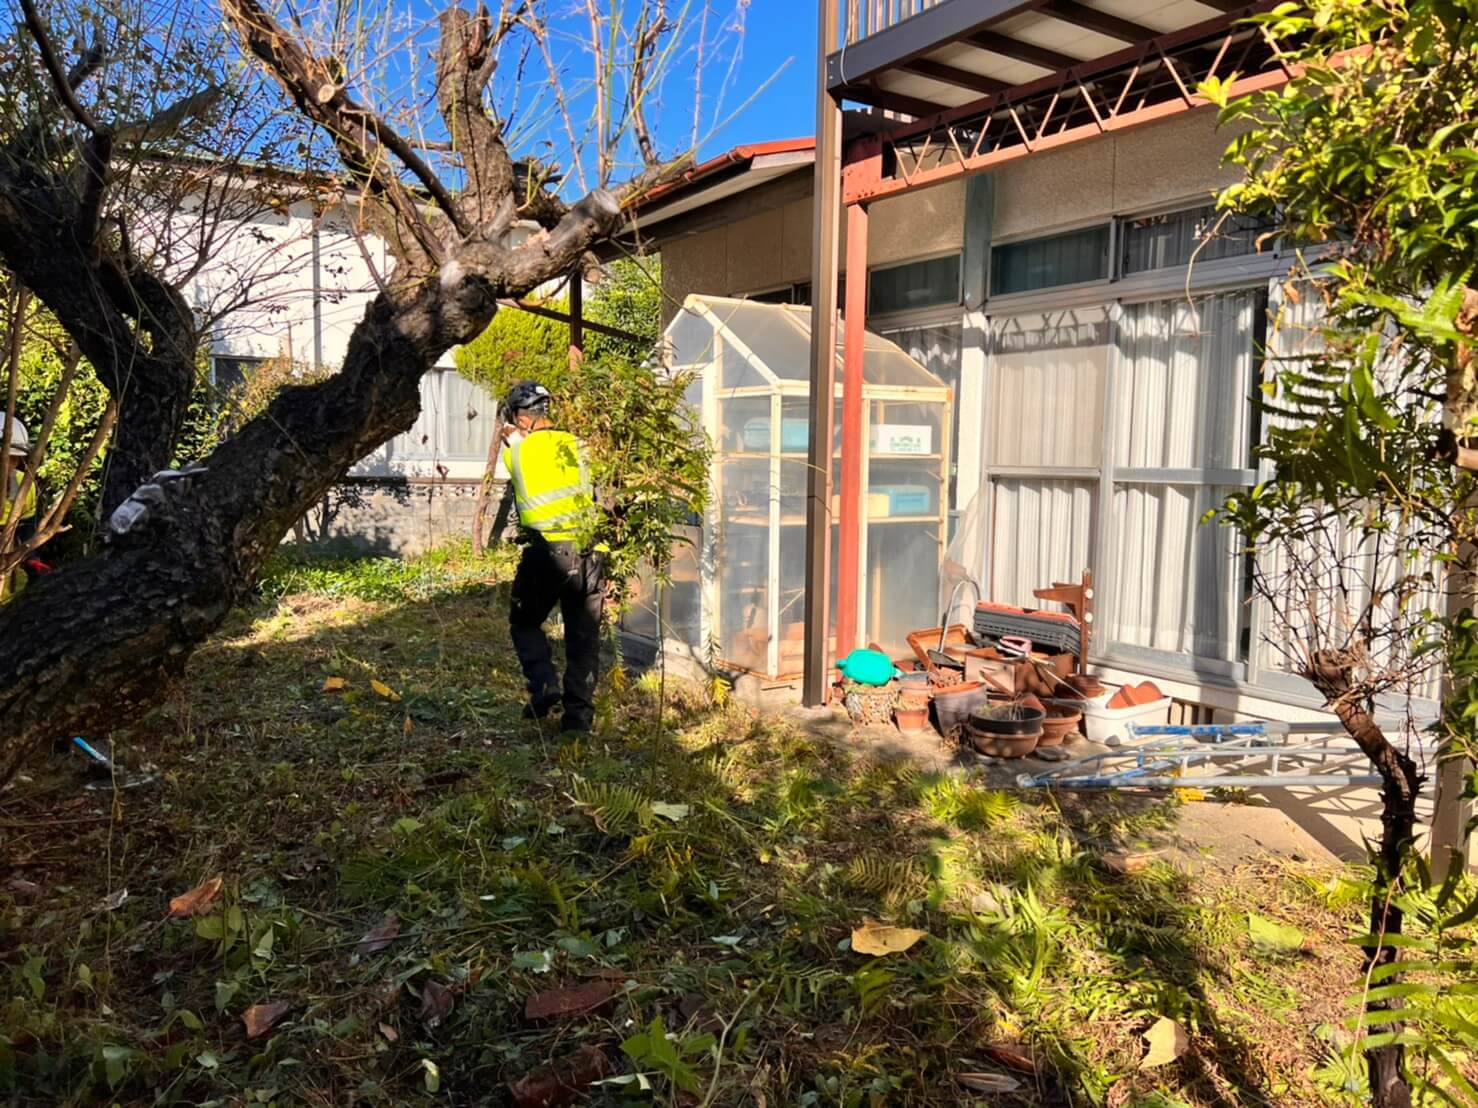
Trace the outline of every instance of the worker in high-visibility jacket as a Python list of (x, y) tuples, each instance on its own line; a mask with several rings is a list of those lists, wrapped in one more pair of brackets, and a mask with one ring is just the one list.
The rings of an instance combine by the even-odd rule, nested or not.
[[(529, 702), (525, 709), (526, 718), (544, 719), (562, 702), (562, 731), (589, 732), (593, 722), (605, 593), (604, 554), (590, 547), (598, 512), (581, 444), (572, 433), (556, 429), (549, 417), (550, 392), (540, 384), (525, 381), (513, 386), (505, 401), (505, 445), (501, 453), (525, 546), (513, 581), (510, 614), (511, 638), (526, 680)], [(564, 623), (566, 664), (562, 690), (542, 626), (558, 604)]]
[[(4, 491), (4, 501), (0, 508), (0, 535), (9, 527), (13, 512), (20, 516), (13, 539), (13, 547), (22, 548), (33, 538), (36, 529), (39, 506), (37, 483), (29, 470), (29, 435), (20, 419), (12, 418), (10, 440), (7, 446), (10, 462), (8, 486)], [(0, 595), (9, 596), (23, 589), (30, 578), (48, 569), (33, 552), (22, 565), (16, 567), (8, 580), (0, 584)]]

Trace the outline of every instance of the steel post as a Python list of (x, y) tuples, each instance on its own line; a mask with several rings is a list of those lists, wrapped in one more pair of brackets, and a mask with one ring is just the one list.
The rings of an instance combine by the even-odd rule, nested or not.
[(868, 216), (865, 204), (847, 206), (847, 274), (844, 322), (841, 465), (839, 498), (837, 653), (842, 658), (857, 645), (857, 622), (859, 598), (861, 529), (863, 517), (861, 498), (863, 441), (863, 369), (867, 283), (867, 250)]
[(812, 273), (812, 330), (808, 461), (803, 703), (811, 707), (826, 703), (829, 683), (828, 645), (829, 635), (831, 461), (835, 380), (836, 297), (839, 266), (837, 227), (841, 204), (841, 110), (827, 90), (825, 59), (836, 47), (839, 23), (839, 0), (820, 0), (818, 29), (816, 154), (814, 169)]

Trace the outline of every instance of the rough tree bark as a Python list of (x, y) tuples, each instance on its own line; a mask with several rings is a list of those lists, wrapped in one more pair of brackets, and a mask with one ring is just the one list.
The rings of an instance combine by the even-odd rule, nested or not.
[[(1392, 901), (1392, 891), (1399, 890), (1403, 863), (1415, 837), (1416, 803), (1423, 780), (1414, 761), (1390, 742), (1373, 716), (1371, 706), (1355, 694), (1352, 678), (1356, 659), (1343, 651), (1325, 651), (1314, 654), (1305, 674), (1379, 773), (1382, 781), (1382, 835), (1376, 851), (1377, 876), (1369, 913), (1369, 933), (1378, 939), (1402, 934), (1403, 912)], [(1375, 1108), (1411, 1108), (1411, 1089), (1404, 1071), (1404, 1048), (1398, 1043), (1366, 1051), (1372, 1102)], [(1366, 975), (1376, 967), (1396, 962), (1400, 950), (1391, 943), (1377, 941), (1364, 948)], [(1399, 1001), (1367, 1001), (1367, 1012), (1376, 1013), (1399, 1007)], [(1382, 982), (1395, 984), (1394, 977)]]
[[(617, 192), (598, 187), (571, 207), (545, 195), (537, 204), (544, 231), (510, 246), (512, 224), (531, 210), (515, 201), (500, 127), (482, 108), (482, 94), (493, 71), (492, 48), (507, 26), (453, 7), (442, 15), (438, 72), (443, 116), (466, 170), (469, 189), (457, 198), (423, 180), (440, 210), (431, 217), (389, 167), (392, 153), (419, 178), (430, 172), (382, 122), (333, 82), (333, 60), (315, 58), (254, 0), (225, 0), (224, 9), (244, 45), (275, 76), (304, 115), (326, 127), (367, 194), (381, 203), (388, 240), (397, 254), (396, 270), (355, 328), (340, 372), (319, 384), (284, 388), (263, 415), (249, 422), (205, 459), (203, 470), (137, 490), (133, 502), (148, 505), (147, 515), (109, 540), (101, 553), (44, 579), (0, 612), (0, 783), (39, 741), (81, 729), (123, 725), (159, 699), (169, 679), (251, 588), (263, 561), (293, 524), (354, 462), (413, 424), (419, 412), (419, 380), (449, 347), (471, 340), (488, 325), (500, 300), (517, 298), (573, 267), (596, 243), (617, 231), (625, 199), (682, 167), (653, 165)], [(96, 326), (55, 290), (59, 317), (81, 346), (121, 341), (112, 331)], [(27, 251), (13, 236), (0, 233), (0, 258)], [(45, 260), (30, 252), (29, 261), (40, 272)]]

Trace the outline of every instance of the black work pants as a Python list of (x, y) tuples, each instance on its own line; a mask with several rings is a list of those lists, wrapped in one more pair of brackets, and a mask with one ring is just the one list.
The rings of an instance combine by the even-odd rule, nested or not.
[(552, 661), (550, 645), (542, 626), (557, 604), (563, 616), (567, 667), (563, 683), (564, 730), (590, 730), (594, 716), (594, 693), (598, 677), (601, 623), (604, 604), (604, 555), (583, 553), (571, 542), (547, 542), (535, 536), (524, 548), (513, 582), (509, 621), (513, 645), (523, 671), (533, 707), (541, 713), (561, 699), (559, 680)]

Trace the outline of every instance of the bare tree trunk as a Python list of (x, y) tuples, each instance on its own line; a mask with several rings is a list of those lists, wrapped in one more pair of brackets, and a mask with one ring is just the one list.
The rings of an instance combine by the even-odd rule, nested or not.
[[(1399, 960), (1399, 948), (1384, 939), (1402, 934), (1403, 912), (1392, 901), (1400, 888), (1403, 863), (1415, 837), (1416, 801), (1423, 781), (1412, 758), (1389, 742), (1367, 706), (1351, 696), (1352, 659), (1339, 651), (1316, 653), (1306, 674), (1381, 776), (1382, 833), (1374, 859), (1377, 871), (1369, 915), (1369, 933), (1375, 940), (1364, 948), (1366, 973)], [(1404, 1070), (1404, 1047), (1396, 1043), (1365, 1051), (1373, 1108), (1411, 1108), (1412, 1092)], [(1379, 1000), (1366, 1002), (1366, 1012), (1373, 1015), (1399, 1007), (1399, 1001)], [(1380, 1024), (1377, 1031), (1399, 1032), (1400, 1024)], [(1393, 976), (1382, 983), (1396, 983)]]
[(444, 349), (434, 339), (438, 306), (434, 282), (419, 289), (400, 286), (379, 297), (355, 332), (341, 373), (319, 384), (285, 389), (265, 412), (211, 454), (204, 473), (163, 485), (146, 518), (111, 539), (101, 554), (43, 578), (0, 612), (0, 715), (6, 720), (0, 778), (12, 771), (39, 741), (89, 725), (122, 723), (156, 701), (195, 647), (251, 589), (261, 564), (296, 519), (359, 457), (413, 424), (419, 409), (419, 380)]
[(499, 414), (495, 422), (484, 471), (479, 487), (472, 522), (472, 547), (475, 555), (481, 556), (486, 549), (487, 529), (486, 518), (500, 452), (505, 424), (500, 405)]
[[(0, 190), (0, 258), (46, 306), (74, 339), (119, 407), (116, 435), (105, 462), (99, 518), (103, 519), (136, 488), (169, 463), (187, 414), (195, 379), (198, 340), (192, 312), (178, 290), (141, 269), (125, 270), (119, 262), (79, 247), (65, 212), (54, 222), (37, 220), (36, 211), (50, 211), (54, 204), (50, 183), (38, 181), (33, 189)], [(128, 304), (133, 322), (118, 305)], [(0, 177), (0, 186), (12, 183)]]

